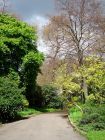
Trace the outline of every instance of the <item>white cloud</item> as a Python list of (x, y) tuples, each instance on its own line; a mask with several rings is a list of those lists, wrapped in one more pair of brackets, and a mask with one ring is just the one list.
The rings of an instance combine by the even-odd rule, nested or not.
[(37, 15), (33, 15), (31, 18), (26, 20), (26, 22), (32, 25), (39, 25), (37, 26), (41, 27), (45, 25), (49, 22), (48, 18), (47, 18), (43, 16)]
[(35, 15), (33, 15), (31, 19), (26, 20), (26, 22), (30, 24), (31, 25), (36, 25), (38, 28), (38, 39), (39, 37), (38, 42), (38, 50), (46, 54), (47, 53), (47, 49), (46, 45), (43, 40), (42, 33), (43, 35), (43, 26), (47, 25), (49, 21), (48, 18), (47, 18), (43, 16)]

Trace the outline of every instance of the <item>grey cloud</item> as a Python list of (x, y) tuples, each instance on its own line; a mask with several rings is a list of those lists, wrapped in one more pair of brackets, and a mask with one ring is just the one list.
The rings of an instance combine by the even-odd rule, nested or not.
[[(34, 15), (42, 16), (42, 17), (48, 14), (50, 14), (54, 13), (54, 9), (55, 11), (54, 6), (55, 8), (54, 1), (56, 0), (7, 0), (10, 1), (10, 6), (9, 10), (14, 13), (15, 13), (20, 16), (23, 20), (27, 21), (31, 19)], [(103, 7), (105, 7), (105, 0), (98, 0), (101, 1), (103, 2)]]
[(54, 0), (10, 0), (10, 9), (9, 7), (10, 11), (11, 11), (17, 14), (23, 18), (24, 20), (26, 19), (30, 19), (33, 15), (37, 15), (44, 16), (48, 14), (50, 14), (54, 12)]

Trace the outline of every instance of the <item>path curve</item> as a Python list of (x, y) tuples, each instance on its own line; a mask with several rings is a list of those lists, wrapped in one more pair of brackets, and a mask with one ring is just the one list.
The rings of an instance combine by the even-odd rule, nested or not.
[(61, 113), (52, 113), (50, 114), (42, 114), (34, 117), (28, 118), (30, 119), (23, 120), (16, 122), (4, 125), (5, 126), (0, 127), (0, 140), (86, 140), (83, 137), (76, 132), (75, 132), (71, 126), (68, 122), (67, 118), (65, 118), (65, 115)]

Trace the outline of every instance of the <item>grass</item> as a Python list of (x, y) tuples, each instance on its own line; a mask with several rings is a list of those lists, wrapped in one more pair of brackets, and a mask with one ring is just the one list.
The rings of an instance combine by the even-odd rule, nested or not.
[(91, 131), (87, 133), (87, 136), (88, 140), (105, 140), (105, 131)]
[(73, 126), (76, 126), (78, 130), (80, 130), (81, 133), (86, 135), (87, 139), (90, 140), (105, 140), (105, 130), (98, 131), (94, 131), (92, 126), (90, 125), (85, 125), (79, 126), (79, 121), (81, 120), (82, 114), (82, 113), (78, 108), (74, 107), (70, 110), (69, 115), (70, 116), (68, 116), (70, 121), (75, 125)]
[(18, 115), (23, 118), (25, 117), (29, 117), (31, 115), (37, 115), (43, 113), (48, 113), (60, 111), (58, 109), (50, 108), (34, 108), (36, 109), (32, 108), (26, 108), (22, 111), (18, 112)]
[(43, 113), (50, 113), (60, 111), (61, 109), (48, 108), (39, 108), (41, 109), (36, 109)]
[(49, 113), (61, 111), (61, 109), (47, 108), (27, 108), (29, 107), (25, 108), (21, 111), (17, 112), (17, 115), (15, 119), (14, 117), (14, 119), (10, 121), (11, 120), (7, 121), (4, 121), (6, 120), (2, 121), (0, 119), (0, 126), (5, 123), (10, 122), (18, 121), (19, 120), (26, 119), (33, 115), (38, 115), (44, 113)]
[(75, 110), (71, 112), (69, 116), (72, 122), (76, 124), (78, 124), (78, 123), (80, 120), (82, 116), (82, 115), (81, 111), (73, 109)]
[(18, 112), (18, 115), (23, 118), (23, 117), (27, 117), (34, 114), (37, 115), (41, 113), (41, 112), (35, 109), (30, 108), (26, 108), (22, 111)]

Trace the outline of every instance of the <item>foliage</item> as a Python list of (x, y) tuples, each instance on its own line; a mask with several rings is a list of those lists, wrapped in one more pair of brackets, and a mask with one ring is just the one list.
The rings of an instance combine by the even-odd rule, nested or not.
[(8, 74), (10, 68), (14, 69), (15, 71), (19, 71), (20, 66), (22, 63), (22, 59), (30, 50), (36, 51), (36, 44), (35, 44), (37, 39), (36, 30), (32, 27), (23, 22), (16, 18), (7, 14), (0, 13), (0, 73), (1, 75)]
[[(81, 98), (82, 100), (81, 96), (84, 95), (85, 97), (85, 102), (90, 102), (94, 104), (97, 103), (101, 104), (105, 102), (105, 69), (104, 71), (105, 66), (105, 62), (104, 62), (98, 58), (93, 57), (89, 57), (85, 59), (85, 61), (84, 65), (78, 68), (75, 68), (74, 66), (74, 71), (70, 74), (66, 74), (67, 68), (65, 67), (66, 68), (63, 67), (63, 77), (61, 73), (60, 74), (59, 79), (57, 76), (57, 82), (55, 82), (59, 85), (60, 82), (60, 89), (61, 87), (67, 90), (65, 92), (70, 98), (71, 96), (77, 98), (77, 101), (82, 101)], [(82, 86), (81, 83), (81, 79), (82, 81)], [(65, 72), (64, 69), (66, 70)], [(72, 100), (73, 102), (73, 99)]]
[(61, 108), (62, 107), (62, 103), (60, 99), (60, 96), (59, 96), (57, 88), (53, 87), (55, 86), (50, 85), (46, 85), (42, 87), (43, 102), (43, 106), (51, 108)]
[(95, 105), (93, 106), (94, 105), (90, 106), (92, 105), (87, 104), (83, 106), (85, 107), (84, 108), (83, 111), (84, 109), (83, 113), (84, 112), (80, 122), (80, 125), (91, 125), (93, 128), (93, 130), (98, 130), (105, 129), (105, 105), (102, 105), (98, 106), (100, 105)]
[(35, 88), (33, 92), (32, 93), (32, 94), (26, 95), (31, 97), (29, 97), (30, 101), (30, 106), (39, 108), (43, 107), (43, 99), (42, 90), (40, 86), (36, 85), (35, 84)]
[(15, 117), (17, 116), (17, 111), (21, 110), (24, 106), (24, 104), (23, 100), (25, 100), (25, 98), (22, 94), (22, 93), (24, 89), (22, 89), (18, 88), (19, 80), (19, 79), (16, 73), (12, 72), (11, 71), (11, 75), (10, 73), (7, 77), (0, 77), (0, 120), (5, 121), (11, 120), (16, 118)]
[(42, 97), (38, 97), (40, 95), (37, 96), (37, 93), (41, 95), (40, 90), (41, 90), (39, 87), (37, 91), (36, 79), (38, 74), (39, 71), (40, 73), (40, 67), (44, 59), (44, 58), (43, 54), (42, 54), (38, 52), (29, 52), (23, 59), (23, 63), (21, 69), (21, 80), (22, 86), (26, 87), (26, 91), (25, 94), (30, 106), (35, 106), (36, 104), (35, 105), (35, 100), (37, 100), (37, 98), (41, 99), (40, 98)]
[[(36, 45), (37, 37), (36, 28), (32, 27), (18, 19), (13, 16), (9, 15), (5, 13), (0, 14), (0, 66), (1, 86), (0, 84), (1, 92), (0, 94), (1, 98), (1, 110), (0, 115), (2, 112), (2, 118), (0, 119), (13, 119), (15, 116), (19, 108), (20, 109), (23, 105), (23, 104), (26, 106), (30, 105), (31, 106), (41, 106), (42, 101), (40, 101), (41, 97), (40, 98), (41, 93), (41, 89), (36, 84), (36, 80), (37, 76), (40, 71), (40, 66), (42, 63), (44, 59), (43, 54), (39, 53), (39, 52)], [(12, 71), (12, 75), (10, 74), (9, 73), (11, 69), (15, 71), (14, 74)], [(18, 75), (19, 73), (19, 76), (14, 76), (16, 71)], [(26, 96), (27, 100), (23, 98), (23, 94)], [(5, 105), (5, 107), (3, 103), (7, 104)], [(23, 89), (24, 87), (24, 91), (23, 93)], [(18, 78), (18, 79), (15, 78), (19, 77)], [(7, 114), (7, 115), (4, 114), (8, 113)], [(3, 81), (4, 78), (4, 83)]]
[(79, 86), (78, 80), (74, 80), (77, 79), (74, 77), (77, 77), (72, 74), (74, 73), (71, 73), (71, 74), (67, 72), (67, 65), (65, 64), (61, 66), (60, 66), (58, 70), (56, 72), (56, 79), (54, 83), (55, 86), (59, 88), (59, 90), (63, 91), (62, 92), (61, 95), (62, 93), (61, 97), (64, 104), (64, 106), (67, 106), (65, 107), (69, 106), (69, 104), (79, 100), (80, 84)]
[(26, 83), (31, 83), (29, 84), (33, 83), (34, 80), (34, 83), (38, 74), (39, 71), (40, 73), (40, 66), (42, 63), (44, 59), (43, 54), (36, 52), (29, 52), (23, 59), (22, 67), (21, 68), (21, 73), (24, 75), (22, 75), (24, 79), (22, 80), (24, 81), (22, 81), (25, 86), (28, 84)]
[(71, 92), (79, 91), (80, 89), (80, 88), (79, 84), (73, 81), (73, 77), (74, 79), (73, 75), (69, 74), (67, 71), (67, 65), (65, 64), (60, 67), (59, 68), (56, 73), (56, 78), (55, 85), (58, 86), (58, 87)]
[(83, 115), (82, 113), (77, 107), (73, 107), (70, 109), (69, 116), (70, 122), (71, 120), (73, 124), (74, 123), (76, 127), (80, 130), (81, 133), (86, 135), (88, 139), (89, 140), (104, 140), (104, 138), (103, 138), (105, 134), (105, 121), (104, 123), (105, 117), (105, 105), (98, 106), (100, 105), (95, 106), (87, 104), (80, 106), (82, 107), (84, 111), (83, 110)]
[(92, 57), (88, 57), (90, 58), (87, 58), (85, 64), (80, 70), (81, 75), (86, 79), (86, 82), (88, 86), (88, 91), (89, 93), (87, 94), (91, 96), (87, 97), (89, 98), (87, 99), (92, 101), (92, 99), (94, 103), (104, 103), (105, 101), (105, 69), (104, 71), (105, 67), (105, 62), (104, 62), (97, 58)]

